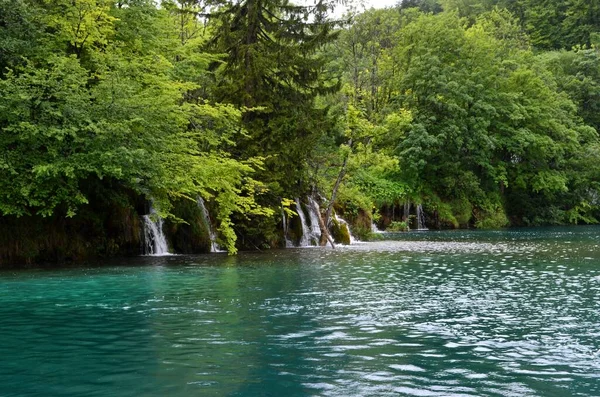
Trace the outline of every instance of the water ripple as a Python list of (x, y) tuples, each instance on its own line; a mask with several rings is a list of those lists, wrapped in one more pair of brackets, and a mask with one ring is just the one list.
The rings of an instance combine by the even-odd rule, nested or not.
[(599, 227), (537, 231), (420, 233), (391, 236), (398, 240), (367, 243), (335, 249), (289, 250), (266, 253), (247, 253), (234, 258), (219, 255), (190, 257), (186, 256), (124, 260), (111, 266), (49, 271), (0, 272), (0, 396), (40, 395), (47, 396), (261, 395), (384, 396), (600, 396), (600, 238)]

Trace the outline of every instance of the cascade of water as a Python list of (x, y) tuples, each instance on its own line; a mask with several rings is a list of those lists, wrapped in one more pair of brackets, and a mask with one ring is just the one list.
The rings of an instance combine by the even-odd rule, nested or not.
[(317, 202), (310, 196), (308, 199), (309, 204), (308, 206), (310, 221), (310, 239), (314, 245), (319, 245), (319, 242), (321, 234), (321, 230), (319, 224), (319, 215), (317, 211), (319, 211), (319, 206)]
[(286, 244), (286, 248), (290, 248), (294, 246), (288, 235), (288, 225), (287, 220), (283, 206), (281, 209), (282, 220), (282, 224), (284, 233), (285, 242)]
[(202, 210), (204, 223), (209, 233), (209, 237), (211, 242), (211, 252), (221, 252), (220, 248), (216, 242), (216, 235), (213, 229), (210, 219), (209, 213), (202, 198), (203, 197), (198, 197), (197, 203), (201, 210)]
[(416, 210), (417, 230), (428, 230), (425, 223), (425, 218), (421, 203), (416, 208)]
[(335, 219), (341, 226), (346, 228), (349, 236), (350, 238), (350, 244), (354, 244), (357, 240), (356, 239), (352, 234), (349, 224), (349, 223), (342, 218), (338, 217), (334, 212), (333, 216)]
[(301, 206), (299, 198), (296, 198), (296, 211), (300, 219), (302, 227), (302, 236), (299, 243), (300, 246), (308, 246), (310, 243), (310, 229), (307, 223), (306, 218)]
[(374, 233), (383, 233), (383, 231), (379, 229), (375, 223), (376, 222), (372, 222), (371, 227), (371, 232)]
[(150, 214), (143, 216), (144, 224), (144, 255), (153, 255), (157, 256), (169, 254), (167, 241), (163, 232), (163, 219), (157, 216), (154, 209), (150, 207)]
[(409, 201), (408, 201), (404, 203), (404, 211), (402, 220), (408, 223), (410, 222), (410, 209), (411, 205)]

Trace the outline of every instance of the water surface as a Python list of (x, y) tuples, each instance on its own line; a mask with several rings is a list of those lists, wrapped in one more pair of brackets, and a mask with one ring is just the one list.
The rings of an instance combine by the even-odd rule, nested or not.
[(596, 396), (600, 395), (600, 227), (581, 227), (490, 232), (432, 232), (389, 235), (392, 240), (328, 249), (312, 248), (241, 254), (233, 258), (222, 254), (112, 260), (93, 266), (58, 270), (0, 271), (0, 396), (188, 396), (192, 395), (259, 396)]

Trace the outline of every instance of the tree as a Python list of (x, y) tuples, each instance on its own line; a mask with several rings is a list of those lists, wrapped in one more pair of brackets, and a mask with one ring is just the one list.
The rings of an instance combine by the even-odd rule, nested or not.
[(210, 14), (212, 31), (216, 33), (210, 47), (214, 53), (225, 53), (223, 62), (212, 65), (218, 67), (215, 94), (217, 101), (233, 104), (243, 111), (243, 121), (248, 134), (233, 150), (236, 156), (243, 157), (260, 155), (266, 157), (265, 163), (269, 171), (261, 173), (262, 177), (269, 182), (275, 196), (296, 190), (303, 175), (306, 147), (313, 146), (324, 122), (324, 112), (314, 108), (314, 99), (318, 95), (335, 89), (335, 84), (329, 83), (323, 74), (324, 58), (318, 51), (322, 46), (335, 38), (336, 34), (332, 31), (333, 23), (326, 20), (326, 13), (333, 4), (320, 0), (312, 6), (296, 6), (285, 0), (246, 0), (238, 2), (223, 1), (217, 2), (218, 8)]
[(390, 97), (390, 88), (388, 82), (392, 80), (395, 70), (386, 61), (389, 57), (389, 52), (394, 46), (394, 37), (401, 28), (401, 13), (395, 9), (371, 9), (353, 17), (352, 25), (342, 31), (335, 45), (328, 50), (336, 54), (334, 64), (330, 66), (342, 69), (344, 82), (350, 86), (353, 91), (351, 95), (353, 106), (364, 111), (368, 120), (375, 121), (383, 117)]
[(579, 46), (571, 51), (562, 51), (550, 52), (540, 55), (542, 60), (552, 72), (556, 79), (559, 89), (568, 94), (571, 99), (577, 104), (579, 114), (587, 124), (600, 131), (600, 49), (596, 48), (588, 48)]
[[(157, 37), (147, 32), (164, 32), (170, 17), (166, 10), (158, 10), (152, 2), (131, 1), (123, 9), (102, 1), (79, 0), (74, 2), (53, 2), (46, 5), (45, 29), (55, 32), (44, 45), (52, 52), (51, 56), (29, 59), (24, 65), (13, 68), (0, 81), (3, 94), (0, 100), (0, 146), (3, 156), (0, 162), (0, 213), (5, 216), (51, 217), (57, 214), (75, 217), (95, 200), (108, 198), (94, 196), (94, 191), (133, 192), (153, 200), (160, 216), (174, 218), (171, 210), (175, 202), (183, 198), (195, 201), (198, 195), (214, 199), (223, 245), (231, 252), (235, 252), (236, 235), (232, 227), (231, 217), (234, 212), (249, 214), (270, 214), (255, 204), (254, 196), (261, 186), (249, 176), (261, 164), (257, 159), (235, 160), (221, 148), (224, 141), (231, 142), (241, 131), (241, 113), (231, 106), (184, 100), (186, 95), (197, 90), (197, 82), (180, 79), (185, 73), (166, 57), (173, 56), (183, 63), (185, 52), (164, 44), (170, 37)], [(145, 15), (148, 26), (119, 24), (113, 12), (124, 21), (135, 15)]]
[(423, 16), (403, 29), (395, 53), (400, 70), (394, 91), (400, 93), (395, 100), (413, 112), (414, 119), (411, 130), (400, 145), (401, 165), (406, 178), (419, 192), (433, 192), (444, 201), (455, 202), (458, 209), (469, 203), (474, 207), (475, 221), (482, 225), (491, 217), (505, 223), (507, 218), (497, 215), (503, 212), (505, 197), (510, 203), (506, 209), (522, 218), (524, 214), (519, 211), (524, 197), (543, 196), (547, 204), (560, 201), (559, 195), (568, 190), (573, 177), (570, 167), (570, 159), (582, 150), (581, 143), (596, 140), (595, 135), (576, 118), (572, 102), (558, 92), (551, 76), (535, 59), (530, 51), (505, 46), (490, 34), (498, 34), (497, 26), (489, 33), (485, 31), (489, 24), (477, 24), (466, 30), (454, 14)]
[(36, 17), (39, 13), (38, 8), (31, 4), (27, 4), (22, 0), (0, 0), (0, 79), (5, 73), (7, 68), (11, 68), (21, 64), (23, 57), (33, 56), (38, 52), (43, 51), (39, 42), (42, 32), (42, 27)]

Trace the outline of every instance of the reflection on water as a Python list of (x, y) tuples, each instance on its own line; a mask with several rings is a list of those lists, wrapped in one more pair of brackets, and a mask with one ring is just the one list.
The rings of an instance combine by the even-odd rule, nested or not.
[(114, 260), (101, 267), (0, 273), (0, 396), (76, 396), (301, 395), (346, 396), (600, 396), (600, 227), (581, 228), (487, 232), (435, 232), (394, 235), (395, 241), (365, 243), (334, 250), (317, 248), (242, 254), (237, 257), (214, 255)]

